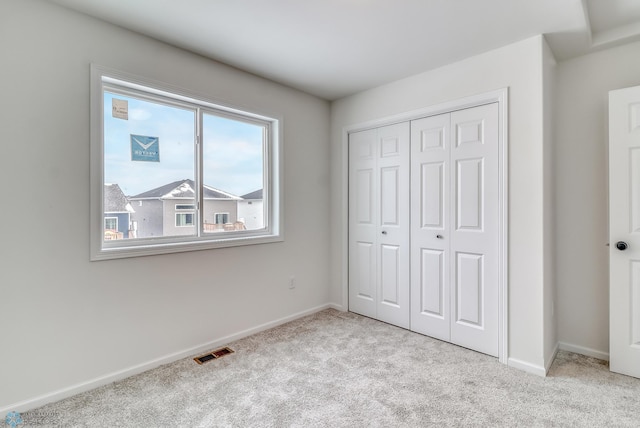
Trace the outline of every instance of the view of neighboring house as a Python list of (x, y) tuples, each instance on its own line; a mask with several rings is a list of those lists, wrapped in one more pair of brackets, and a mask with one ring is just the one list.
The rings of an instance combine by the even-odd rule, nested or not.
[(131, 216), (134, 212), (134, 210), (118, 184), (104, 184), (104, 239), (107, 240), (133, 238), (135, 233), (132, 229), (131, 224)]
[(238, 207), (238, 219), (244, 223), (247, 230), (255, 230), (264, 228), (264, 214), (263, 193), (263, 189), (260, 189), (241, 196), (242, 200), (237, 201)]
[[(125, 196), (118, 184), (106, 184), (104, 192), (104, 220), (105, 240), (190, 235), (195, 233), (196, 210), (195, 201), (195, 184), (193, 180), (186, 179), (173, 182), (130, 197)], [(203, 210), (204, 232), (214, 232), (238, 230), (256, 230), (264, 227), (263, 189), (251, 192), (240, 197), (205, 185)]]
[[(167, 236), (188, 235), (195, 233), (196, 210), (195, 201), (195, 184), (193, 180), (185, 179), (167, 184), (128, 198), (136, 211), (132, 219), (137, 228), (137, 237), (142, 238)], [(211, 232), (230, 230), (244, 230), (244, 225), (238, 223), (238, 202), (241, 198), (226, 192), (204, 185), (203, 217), (205, 226), (203, 230)]]

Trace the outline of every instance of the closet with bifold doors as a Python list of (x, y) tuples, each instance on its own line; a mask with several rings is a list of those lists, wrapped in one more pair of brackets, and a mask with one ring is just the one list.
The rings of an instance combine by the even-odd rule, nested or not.
[(500, 240), (499, 161), (499, 103), (487, 104), (349, 134), (349, 273), (349, 310), (370, 317), (494, 356), (498, 356), (498, 297)]

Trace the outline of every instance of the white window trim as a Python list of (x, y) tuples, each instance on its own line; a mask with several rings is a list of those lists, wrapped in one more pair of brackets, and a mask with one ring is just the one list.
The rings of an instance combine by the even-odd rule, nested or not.
[[(195, 205), (191, 204), (175, 204), (175, 210), (180, 212), (191, 211), (195, 211)], [(181, 208), (185, 206), (187, 206), (190, 208)]]
[[(104, 230), (114, 230), (118, 231), (118, 225), (119, 227), (118, 221), (118, 217), (110, 216), (105, 216), (103, 226), (104, 224)], [(107, 229), (106, 225), (106, 221), (108, 220), (115, 220), (116, 226), (116, 228), (114, 229)]]
[[(180, 211), (175, 213), (175, 227), (194, 227), (195, 225), (196, 217), (195, 212), (191, 211)], [(178, 222), (178, 216), (184, 215), (188, 215), (186, 214), (190, 214), (193, 216), (192, 219), (193, 222), (190, 224), (179, 225)]]
[(227, 220), (229, 220), (230, 216), (230, 213), (228, 212), (215, 212), (214, 215), (214, 224), (227, 224), (225, 223), (216, 223), (216, 217), (219, 215), (225, 215), (227, 216)]
[[(91, 63), (90, 120), (90, 186), (90, 260), (95, 261), (229, 247), (277, 242), (284, 241), (283, 160), (283, 120), (279, 115), (265, 114), (257, 109), (235, 106), (220, 100), (191, 92), (173, 85), (144, 78)], [(107, 242), (103, 240), (104, 215), (103, 204), (104, 148), (103, 133), (103, 90), (105, 84), (116, 84), (132, 90), (141, 90), (161, 97), (170, 95), (174, 100), (197, 104), (204, 109), (211, 109), (234, 116), (240, 115), (246, 120), (255, 120), (269, 123), (269, 141), (265, 163), (268, 173), (264, 185), (265, 216), (269, 219), (269, 227), (256, 231), (242, 231), (217, 234), (202, 233), (201, 236), (177, 236), (149, 239), (140, 238)], [(196, 221), (203, 223), (198, 211)]]

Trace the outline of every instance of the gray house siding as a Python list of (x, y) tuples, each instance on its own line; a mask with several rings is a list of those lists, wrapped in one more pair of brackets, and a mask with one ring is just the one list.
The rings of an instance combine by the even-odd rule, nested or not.
[[(195, 211), (181, 210), (176, 210), (175, 206), (183, 204), (186, 205), (194, 204), (194, 201), (190, 199), (167, 199), (163, 201), (163, 226), (165, 236), (193, 235), (197, 232), (195, 226), (176, 226), (176, 213), (195, 213)], [(228, 213), (228, 223), (234, 223), (237, 219), (237, 205), (236, 200), (205, 200), (203, 214), (205, 223), (215, 224), (215, 213)]]
[(238, 218), (243, 221), (247, 230), (256, 230), (264, 228), (264, 205), (263, 200), (246, 200), (238, 201)]
[[(133, 219), (137, 224), (137, 237), (142, 238), (194, 235), (196, 231), (196, 209), (176, 209), (176, 205), (195, 206), (195, 184), (192, 180), (186, 179), (173, 182), (139, 194), (130, 198), (135, 214)], [(203, 189), (204, 200), (203, 215), (205, 224), (215, 224), (215, 213), (226, 213), (226, 223), (233, 223), (237, 221), (237, 203), (241, 198), (205, 185)], [(189, 215), (192, 225), (177, 225), (177, 215), (182, 214)]]
[(229, 217), (228, 222), (233, 224), (237, 219), (237, 200), (205, 200), (204, 207), (204, 222), (206, 223), (215, 224), (215, 213), (228, 213)]
[(195, 210), (176, 210), (175, 205), (195, 205), (195, 200), (188, 198), (184, 199), (167, 199), (163, 200), (163, 209), (162, 213), (163, 221), (163, 227), (164, 235), (167, 236), (194, 235), (196, 231), (195, 226), (176, 226), (176, 213), (192, 213), (194, 221), (195, 223)]
[(247, 230), (254, 230), (263, 229), (265, 226), (265, 218), (263, 196), (263, 189), (260, 189), (241, 196), (241, 200), (238, 200), (238, 219), (243, 222)]
[[(138, 200), (132, 199), (132, 204), (135, 210), (131, 218), (132, 222), (137, 222), (137, 238), (146, 238), (168, 236), (173, 236), (192, 235), (196, 233), (195, 226), (176, 226), (176, 213), (194, 213), (194, 222), (195, 220), (195, 211), (187, 210), (176, 210), (176, 205), (194, 205), (194, 200), (188, 199)], [(205, 200), (204, 207), (204, 222), (212, 224), (215, 222), (215, 213), (229, 213), (228, 222), (233, 224), (237, 219), (237, 211), (238, 209), (236, 200)]]
[(158, 200), (136, 200), (132, 199), (131, 203), (136, 212), (132, 214), (132, 221), (137, 222), (137, 237), (140, 238), (159, 237), (163, 236), (163, 226), (162, 217), (157, 214), (162, 212), (162, 201)]

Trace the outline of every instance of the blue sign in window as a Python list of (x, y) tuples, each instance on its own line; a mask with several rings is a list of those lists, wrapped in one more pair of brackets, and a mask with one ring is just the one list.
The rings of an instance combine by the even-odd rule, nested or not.
[(131, 140), (131, 160), (135, 161), (160, 162), (159, 151), (159, 138), (155, 137), (135, 135), (131, 134), (130, 136)]

